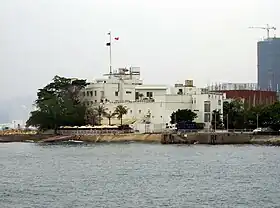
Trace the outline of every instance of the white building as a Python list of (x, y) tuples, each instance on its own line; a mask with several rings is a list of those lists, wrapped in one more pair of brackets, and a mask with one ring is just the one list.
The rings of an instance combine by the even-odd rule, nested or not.
[[(225, 98), (223, 93), (209, 93), (204, 89), (195, 87), (192, 80), (186, 80), (184, 84), (175, 84), (175, 86), (171, 87), (164, 85), (145, 85), (140, 78), (140, 68), (131, 67), (130, 69), (119, 69), (119, 71), (109, 76), (109, 78), (103, 79), (98, 79), (88, 85), (84, 92), (82, 93), (83, 101), (89, 106), (95, 107), (98, 105), (104, 105), (108, 112), (113, 112), (118, 105), (122, 105), (128, 108), (128, 113), (124, 117), (124, 123), (128, 123), (132, 122), (139, 123), (146, 123), (147, 120), (153, 124), (164, 126), (169, 123), (171, 114), (179, 109), (190, 109), (197, 114), (196, 122), (203, 122), (208, 123), (211, 118), (211, 112), (216, 109), (222, 111), (223, 99)], [(103, 122), (109, 122), (104, 117)], [(117, 123), (115, 119), (112, 123)]]
[(0, 130), (7, 129), (21, 129), (25, 128), (25, 122), (22, 120), (14, 120), (10, 123), (0, 124)]

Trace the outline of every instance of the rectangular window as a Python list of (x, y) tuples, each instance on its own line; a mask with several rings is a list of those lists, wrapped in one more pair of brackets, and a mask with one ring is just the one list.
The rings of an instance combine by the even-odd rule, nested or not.
[(94, 96), (97, 96), (97, 91), (94, 91)]
[(218, 100), (218, 105), (221, 105), (221, 100)]
[(99, 92), (101, 93), (101, 98), (104, 98), (104, 91)]
[(87, 96), (89, 96), (89, 91), (86, 92)]
[(115, 91), (115, 96), (118, 96), (118, 91)]
[(211, 112), (211, 108), (210, 101), (204, 101), (204, 112)]
[(152, 98), (153, 96), (153, 92), (147, 92), (146, 94), (147, 96), (145, 97)]
[(90, 95), (92, 98), (93, 95), (93, 91), (90, 91)]
[(184, 94), (183, 93), (183, 90), (181, 89), (179, 89), (177, 94), (180, 95)]
[(210, 113), (205, 113), (204, 116), (204, 122), (210, 122)]
[(139, 99), (140, 95), (139, 97), (139, 92), (135, 92), (135, 100), (139, 100)]
[(133, 92), (129, 91), (126, 91), (126, 94), (131, 94)]

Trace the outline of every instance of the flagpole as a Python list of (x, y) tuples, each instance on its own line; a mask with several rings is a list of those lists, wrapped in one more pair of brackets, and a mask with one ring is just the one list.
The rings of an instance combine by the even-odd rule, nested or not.
[(110, 73), (109, 78), (111, 78), (112, 72), (112, 46), (111, 48), (112, 44), (112, 41), (111, 36), (112, 38), (111, 34), (111, 30), (108, 34), (109, 34), (109, 40), (110, 38), (109, 43), (110, 43), (109, 48), (110, 46), (109, 51), (109, 57), (110, 61), (109, 59), (110, 63), (110, 70), (109, 75)]

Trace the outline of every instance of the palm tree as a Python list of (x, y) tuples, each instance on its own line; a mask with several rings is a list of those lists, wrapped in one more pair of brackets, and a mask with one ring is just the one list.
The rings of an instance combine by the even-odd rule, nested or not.
[(122, 127), (122, 121), (123, 115), (126, 115), (128, 111), (128, 110), (125, 106), (119, 105), (118, 105), (115, 110), (115, 113), (117, 116), (119, 120), (120, 118), (121, 124)]
[(98, 116), (98, 121), (99, 125), (101, 125), (102, 117), (102, 116), (106, 114), (105, 107), (102, 105), (100, 105), (94, 109), (96, 112)]
[(111, 125), (111, 120), (116, 114), (116, 112), (112, 112), (110, 110), (107, 114), (107, 112), (105, 113), (105, 117), (107, 117), (109, 122), (109, 125)]

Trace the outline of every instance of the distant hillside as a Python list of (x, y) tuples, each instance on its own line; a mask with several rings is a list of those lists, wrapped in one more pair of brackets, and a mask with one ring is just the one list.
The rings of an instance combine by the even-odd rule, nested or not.
[(34, 102), (36, 98), (36, 95), (32, 96), (22, 96), (16, 97), (9, 99), (0, 99), (0, 123), (4, 123), (9, 122), (13, 120), (25, 120), (28, 118), (29, 114), (29, 113), (32, 109), (32, 105)]

